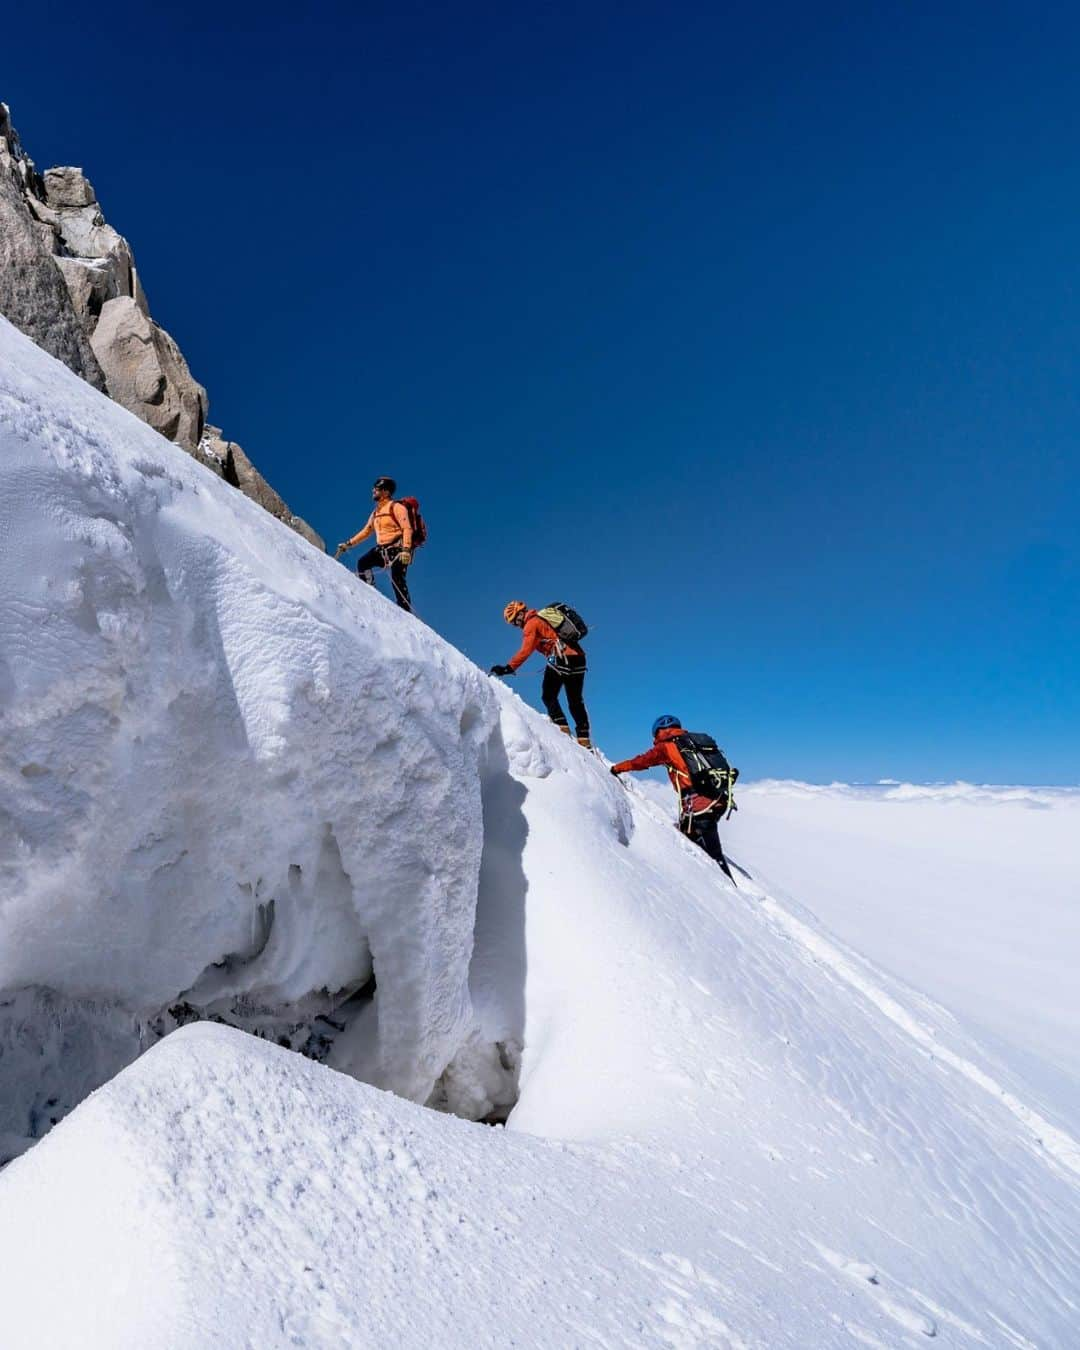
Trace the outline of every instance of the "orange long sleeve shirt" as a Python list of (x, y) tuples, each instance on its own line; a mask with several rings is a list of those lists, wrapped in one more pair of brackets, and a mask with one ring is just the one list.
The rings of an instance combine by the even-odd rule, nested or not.
[(535, 650), (539, 650), (545, 657), (551, 657), (561, 645), (562, 654), (576, 656), (581, 654), (579, 649), (566, 642), (561, 643), (554, 628), (538, 615), (537, 611), (528, 609), (523, 627), (523, 636), (522, 643), (518, 651), (508, 663), (512, 670), (517, 671)]
[(404, 550), (412, 550), (412, 531), (407, 509), (399, 502), (390, 500), (379, 504), (373, 512), (363, 530), (352, 539), (352, 544), (358, 544), (374, 531), (377, 545), (386, 546), (400, 541)]

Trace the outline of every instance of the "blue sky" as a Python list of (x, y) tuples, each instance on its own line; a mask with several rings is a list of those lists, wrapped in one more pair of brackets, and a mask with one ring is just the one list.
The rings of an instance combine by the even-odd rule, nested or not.
[[(77, 5), (20, 6), (6, 18), (0, 90), (37, 165), (83, 164), (110, 220), (132, 241), (156, 318), (174, 334), (212, 399), (211, 416), (332, 545), (365, 520), (372, 477), (387, 472), (422, 500), (433, 536), (410, 578), (422, 617), (484, 665), (508, 658), (514, 639), (500, 618), (505, 600), (571, 600), (591, 622), (589, 700), (599, 744), (615, 757), (642, 749), (659, 711), (712, 731), (747, 775), (862, 780), (881, 777), (1077, 783), (1080, 736), (1080, 385), (1077, 380), (1080, 174), (1075, 68), (1080, 12), (1068, 5), (823, 6), (493, 5), (203, 5), (117, 7), (90, 32)], [(517, 687), (537, 703), (540, 668), (535, 657)]]

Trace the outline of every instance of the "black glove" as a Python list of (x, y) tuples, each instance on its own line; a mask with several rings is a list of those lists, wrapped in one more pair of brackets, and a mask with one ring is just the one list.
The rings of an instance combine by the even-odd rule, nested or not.
[(514, 674), (513, 669), (510, 665), (495, 665), (490, 668), (489, 673), (496, 676), (505, 676)]
[(619, 770), (615, 766), (611, 766), (609, 772), (614, 776), (619, 777), (620, 775)]

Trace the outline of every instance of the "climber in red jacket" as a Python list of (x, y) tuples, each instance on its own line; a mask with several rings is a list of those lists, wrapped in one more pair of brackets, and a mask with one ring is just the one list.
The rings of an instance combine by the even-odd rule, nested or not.
[[(610, 772), (614, 775), (660, 767), (666, 768), (680, 805), (679, 828), (718, 863), (727, 876), (734, 881), (719, 839), (718, 821), (731, 808), (731, 789), (739, 771), (731, 769), (711, 739), (685, 732), (678, 718), (669, 714), (657, 718), (652, 727), (654, 742), (652, 748), (636, 756), (612, 765)], [(690, 754), (698, 765), (699, 742), (706, 742), (713, 747), (709, 758), (724, 767), (710, 771), (718, 776), (707, 793), (694, 785), (694, 774), (686, 756)]]

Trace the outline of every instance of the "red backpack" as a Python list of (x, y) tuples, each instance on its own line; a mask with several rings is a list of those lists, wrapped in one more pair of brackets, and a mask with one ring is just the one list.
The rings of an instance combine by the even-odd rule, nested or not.
[(419, 547), (425, 543), (428, 536), (426, 524), (420, 510), (419, 501), (412, 496), (399, 499), (400, 504), (404, 506), (407, 512), (412, 534), (412, 545), (414, 549)]

